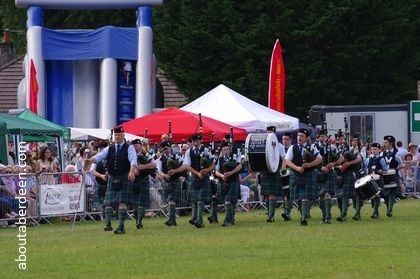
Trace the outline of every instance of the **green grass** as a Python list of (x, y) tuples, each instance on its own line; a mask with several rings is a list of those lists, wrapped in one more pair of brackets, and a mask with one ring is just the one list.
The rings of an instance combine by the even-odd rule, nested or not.
[[(205, 229), (197, 229), (188, 224), (188, 217), (178, 218), (178, 226), (169, 228), (163, 225), (164, 218), (153, 218), (144, 220), (145, 229), (136, 230), (133, 221), (126, 222), (127, 235), (115, 235), (111, 232), (103, 232), (103, 222), (87, 222), (77, 223), (73, 232), (71, 223), (67, 223), (27, 228), (27, 271), (20, 271), (14, 259), (18, 257), (18, 249), (17, 228), (0, 229), (0, 278), (420, 278), (420, 200), (406, 200), (396, 203), (394, 217), (388, 218), (384, 215), (385, 207), (380, 206), (381, 220), (370, 220), (371, 206), (364, 205), (362, 221), (356, 222), (351, 219), (344, 223), (334, 222), (330, 225), (320, 225), (320, 208), (313, 208), (311, 212), (312, 216), (307, 227), (298, 226), (298, 213), (294, 209), (292, 222), (282, 222), (278, 208), (276, 223), (266, 223), (265, 211), (258, 210), (247, 213), (240, 213), (236, 215), (237, 225), (230, 227), (223, 227), (206, 223)], [(332, 213), (337, 216), (338, 211), (335, 206)], [(352, 216), (354, 210), (350, 208), (348, 215)]]

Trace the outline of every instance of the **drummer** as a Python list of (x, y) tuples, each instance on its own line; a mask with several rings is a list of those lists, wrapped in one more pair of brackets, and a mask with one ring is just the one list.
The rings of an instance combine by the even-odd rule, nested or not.
[[(336, 218), (337, 221), (342, 222), (346, 221), (346, 218), (349, 205), (349, 200), (350, 198), (354, 199), (355, 192), (354, 191), (354, 187), (357, 176), (360, 176), (360, 170), (363, 164), (362, 157), (359, 153), (360, 149), (352, 149), (352, 151), (347, 151), (342, 155), (344, 158), (343, 163), (338, 167), (340, 171), (343, 175), (343, 182), (341, 186), (336, 188), (336, 193), (337, 198), (341, 198), (341, 205), (339, 202), (340, 210), (340, 216)], [(356, 139), (358, 142), (357, 136), (353, 136), (352, 140)]]
[(393, 208), (396, 198), (399, 194), (401, 190), (400, 189), (400, 183), (398, 174), (400, 169), (403, 168), (403, 162), (401, 158), (397, 154), (397, 149), (395, 143), (395, 139), (392, 135), (388, 135), (384, 137), (384, 150), (381, 155), (384, 158), (387, 165), (390, 170), (392, 169), (395, 170), (394, 179), (397, 185), (396, 187), (389, 188), (385, 188), (385, 184), (384, 187), (383, 194), (385, 202), (387, 209), (387, 216), (392, 218), (393, 212)]
[[(388, 167), (386, 163), (384, 158), (380, 156), (381, 151), (381, 147), (379, 143), (372, 143), (370, 148), (371, 156), (365, 160), (366, 173), (370, 175), (375, 174), (380, 178), (374, 179), (378, 185), (379, 189), (383, 189), (383, 178), (382, 176), (383, 172), (388, 171)], [(371, 216), (372, 219), (378, 219), (379, 215), (380, 195), (376, 195), (373, 199), (373, 209), (374, 207), (373, 213)], [(353, 219), (357, 221), (361, 219), (361, 215), (360, 212), (361, 206), (356, 208), (356, 213)], [(359, 201), (362, 206), (362, 202), (359, 196), (356, 196), (357, 201)]]
[(318, 196), (316, 180), (316, 167), (322, 162), (322, 158), (318, 150), (314, 144), (309, 144), (308, 141), (310, 135), (308, 129), (299, 129), (297, 136), (297, 143), (293, 144), (292, 148), (289, 148), (285, 158), (286, 164), (291, 170), (290, 184), (291, 190), (291, 199), (301, 202), (301, 219), (300, 224), (306, 226), (311, 204)]
[(337, 149), (335, 145), (331, 145), (328, 141), (328, 135), (326, 129), (321, 129), (319, 132), (318, 142), (317, 147), (322, 157), (322, 167), (319, 172), (317, 179), (319, 190), (320, 204), (320, 208), (322, 212), (322, 224), (331, 224), (331, 215), (332, 199), (332, 195), (334, 195), (334, 190), (336, 182), (336, 176), (334, 170), (334, 166), (339, 163), (343, 162), (343, 157), (339, 154)]
[(224, 196), (225, 206), (225, 218), (222, 226), (229, 226), (234, 224), (234, 205), (236, 205), (238, 193), (240, 190), (239, 176), (238, 175), (242, 168), (241, 161), (241, 157), (233, 153), (229, 143), (226, 141), (220, 145), (221, 150), (221, 154), (218, 159), (216, 167), (215, 175), (222, 180), (223, 186), (222, 195)]
[[(280, 143), (277, 144), (280, 157), (278, 169), (275, 173), (265, 172), (260, 173), (261, 181), (261, 195), (267, 200), (268, 198), (268, 205), (267, 207), (268, 211), (268, 215), (267, 222), (274, 222), (275, 212), (276, 207), (277, 203), (277, 197), (282, 195), (282, 187), (280, 171), (281, 164), (285, 157), (285, 153), (283, 145)], [(273, 126), (268, 126), (266, 129), (268, 133), (276, 133), (276, 128)]]
[[(290, 198), (290, 185), (282, 185), (282, 191), (283, 207), (284, 211), (281, 215), (285, 222), (286, 221), (290, 221), (291, 219), (290, 215), (292, 207), (292, 201)], [(291, 133), (287, 132), (283, 134), (282, 139), (282, 143), (284, 147), (285, 152), (286, 154), (290, 146), (292, 146), (292, 138)], [(286, 166), (285, 161), (283, 160), (281, 168), (285, 170)]]

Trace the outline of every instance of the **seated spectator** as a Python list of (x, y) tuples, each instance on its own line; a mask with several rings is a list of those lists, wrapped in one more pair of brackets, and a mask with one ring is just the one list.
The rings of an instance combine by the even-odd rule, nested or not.
[(65, 169), (65, 175), (64, 173), (61, 177), (61, 183), (78, 183), (80, 182), (80, 178), (78, 174), (71, 174), (78, 171), (74, 165), (68, 165)]
[(15, 181), (13, 173), (13, 167), (9, 165), (2, 169), (2, 175), (1, 179), (0, 194), (0, 207), (2, 207), (6, 218), (15, 218), (19, 216), (15, 213), (19, 211), (19, 203), (15, 196), (17, 195), (16, 191), (18, 186)]

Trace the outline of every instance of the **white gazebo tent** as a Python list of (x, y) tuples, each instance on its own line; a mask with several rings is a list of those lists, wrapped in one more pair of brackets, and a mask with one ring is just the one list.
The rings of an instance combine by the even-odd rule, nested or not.
[(299, 125), (299, 119), (271, 109), (255, 102), (247, 98), (222, 84), (207, 93), (181, 108), (183, 110), (195, 113), (200, 113), (204, 116), (210, 117), (233, 126), (245, 129), (249, 133), (259, 131), (265, 131), (267, 126), (275, 126), (278, 131), (282, 131), (298, 129)]
[[(79, 128), (71, 127), (71, 140), (84, 140), (101, 139), (106, 140), (104, 139), (109, 139), (111, 135), (111, 133), (110, 129), (94, 128)], [(135, 139), (139, 139), (143, 141), (144, 141), (145, 138), (131, 134), (127, 133), (125, 133), (125, 139), (131, 141)]]

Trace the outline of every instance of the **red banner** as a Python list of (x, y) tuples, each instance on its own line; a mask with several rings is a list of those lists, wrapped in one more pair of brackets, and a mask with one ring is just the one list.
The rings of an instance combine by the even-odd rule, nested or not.
[(37, 79), (37, 74), (35, 66), (33, 61), (31, 58), (30, 73), (30, 82), (29, 87), (30, 92), (29, 103), (29, 109), (35, 113), (38, 113), (38, 93), (39, 89)]
[(282, 55), (282, 49), (279, 40), (277, 39), (274, 46), (271, 59), (270, 71), (269, 84), (269, 88), (268, 107), (274, 110), (284, 113), (284, 104), (285, 82), (286, 78), (285, 73)]

